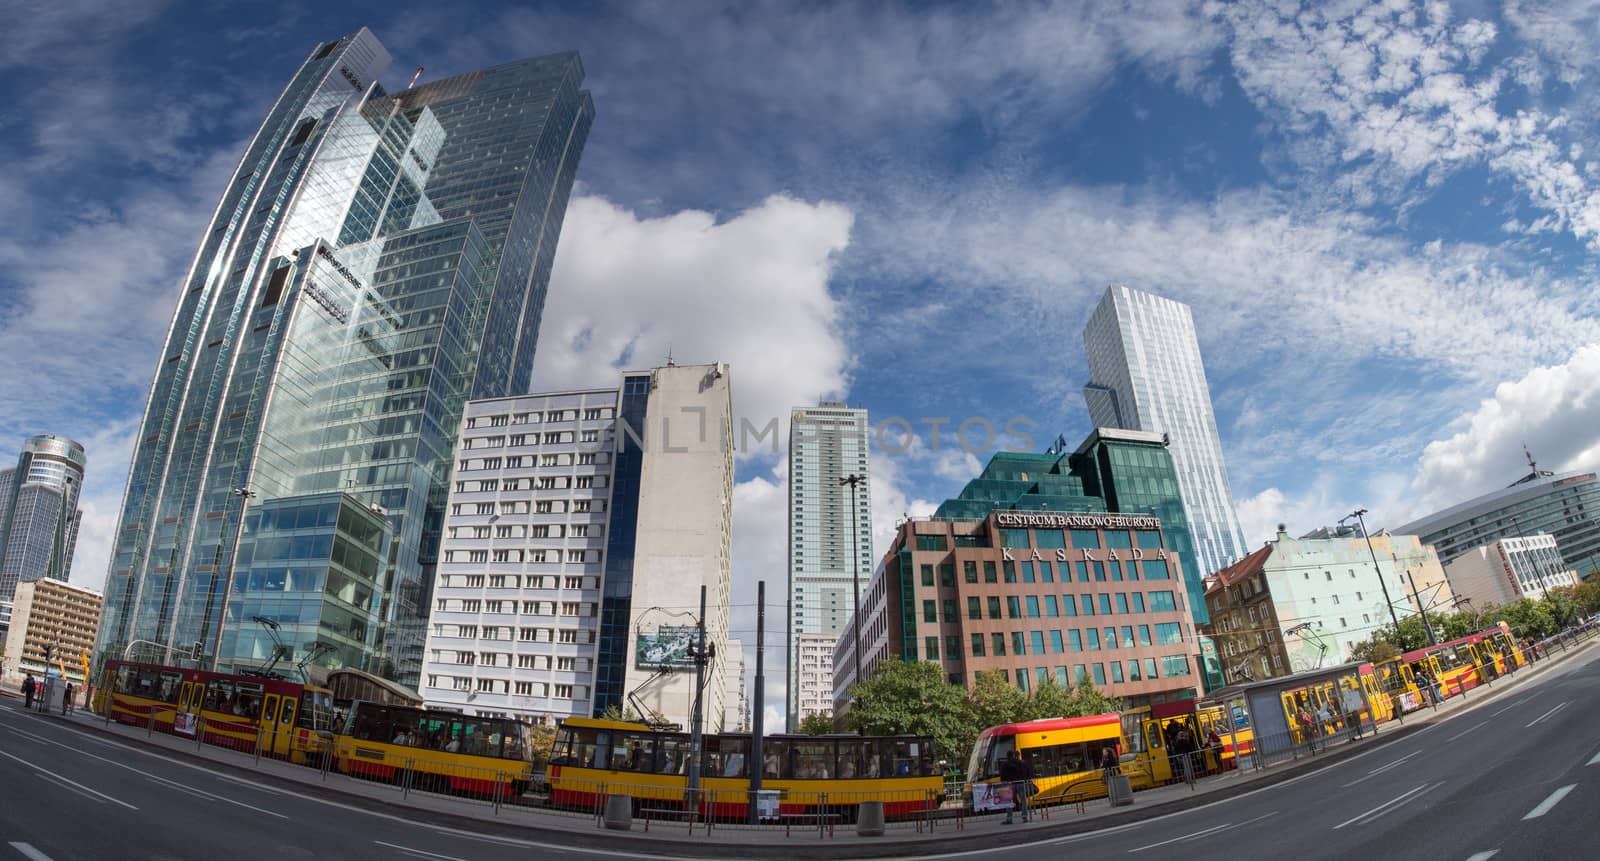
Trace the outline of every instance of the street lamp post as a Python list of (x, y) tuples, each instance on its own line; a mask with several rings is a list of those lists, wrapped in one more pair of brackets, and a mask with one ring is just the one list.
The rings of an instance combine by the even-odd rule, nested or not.
[(860, 631), (861, 617), (858, 546), (857, 547), (856, 524), (858, 516), (856, 505), (856, 486), (865, 480), (864, 475), (852, 474), (839, 479), (839, 485), (848, 485), (850, 490), (850, 518), (852, 593), (854, 604), (853, 640), (854, 644), (854, 676), (857, 684), (862, 683), (862, 655)]
[(1405, 574), (1409, 582), (1415, 602), (1422, 617), (1430, 645), (1437, 645), (1438, 641), (1427, 615), (1427, 607), (1423, 602), (1416, 586), (1412, 572), (1408, 569)]
[(1364, 522), (1364, 515), (1368, 511), (1363, 508), (1359, 508), (1344, 519), (1356, 518), (1361, 527), (1362, 534), (1374, 563), (1374, 568), (1379, 580), (1385, 603), (1398, 637), (1398, 619), (1375, 553), (1370, 540), (1370, 536)]

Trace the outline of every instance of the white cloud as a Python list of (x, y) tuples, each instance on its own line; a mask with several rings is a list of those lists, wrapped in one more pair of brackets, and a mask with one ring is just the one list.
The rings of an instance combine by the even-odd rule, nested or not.
[(1466, 166), (1485, 165), (1511, 179), (1530, 204), (1550, 214), (1547, 229), (1563, 231), (1600, 248), (1600, 195), (1566, 151), (1566, 117), (1530, 107), (1503, 114), (1499, 106), (1509, 74), (1527, 80), (1526, 70), (1515, 65), (1483, 69), (1480, 62), (1496, 36), (1494, 25), (1482, 20), (1455, 20), (1445, 4), (1396, 3), (1356, 5), (1311, 4), (1288, 11), (1265, 0), (1227, 5), (1224, 15), (1233, 32), (1231, 56), (1241, 86), (1258, 107), (1290, 136), (1289, 146), (1297, 162), (1323, 168), (1341, 177), (1340, 188), (1361, 205), (1383, 196), (1401, 203), (1413, 180), (1431, 188)]
[(1429, 443), (1418, 462), (1414, 485), (1418, 502), (1418, 516), (1463, 502), (1477, 495), (1507, 485), (1528, 472), (1522, 446), (1527, 446), (1542, 468), (1557, 471), (1600, 468), (1600, 343), (1591, 343), (1575, 351), (1565, 363), (1535, 368), (1518, 379), (1502, 383), (1475, 410), (1458, 418), (1455, 435)]
[(1600, 42), (1596, 35), (1600, 26), (1600, 0), (1508, 0), (1502, 10), (1506, 20), (1522, 39), (1534, 46), (1542, 57), (1555, 66), (1558, 78), (1571, 85), (1578, 85), (1595, 64)]
[(761, 430), (775, 417), (785, 435), (790, 407), (814, 403), (844, 390), (849, 359), (836, 301), (827, 288), (836, 255), (848, 244), (852, 218), (848, 209), (829, 203), (812, 204), (777, 195), (720, 223), (710, 212), (686, 211), (659, 218), (642, 218), (601, 198), (579, 196), (571, 202), (554, 268), (533, 375), (535, 391), (586, 385), (615, 385), (619, 372), (663, 364), (669, 352), (681, 363), (728, 361), (735, 414)]

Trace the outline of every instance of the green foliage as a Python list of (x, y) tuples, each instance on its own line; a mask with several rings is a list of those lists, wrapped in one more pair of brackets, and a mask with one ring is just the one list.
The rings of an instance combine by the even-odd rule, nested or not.
[(850, 688), (851, 707), (846, 718), (847, 729), (866, 735), (888, 735), (906, 733), (933, 737), (940, 758), (954, 762), (964, 761), (970, 750), (973, 736), (971, 712), (967, 704), (964, 688), (948, 683), (941, 665), (929, 662), (889, 661), (880, 662), (870, 675)]
[(1499, 617), (1509, 625), (1514, 636), (1519, 638), (1530, 637), (1538, 640), (1552, 635), (1559, 630), (1550, 603), (1544, 600), (1525, 599), (1499, 608)]
[(1401, 652), (1397, 646), (1387, 640), (1375, 637), (1352, 648), (1352, 656), (1355, 660), (1376, 663), (1399, 656)]
[(820, 736), (834, 732), (834, 719), (831, 712), (821, 712), (804, 716), (799, 723), (798, 730), (800, 734), (812, 736)]
[(557, 734), (555, 726), (550, 724), (535, 724), (530, 729), (530, 744), (533, 760), (536, 767), (543, 766), (548, 763), (552, 753)]

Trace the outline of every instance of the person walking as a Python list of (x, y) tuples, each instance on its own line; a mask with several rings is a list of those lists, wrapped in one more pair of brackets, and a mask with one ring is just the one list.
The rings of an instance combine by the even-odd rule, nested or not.
[(74, 687), (68, 682), (64, 688), (64, 692), (62, 710), (62, 715), (70, 715), (73, 709), (74, 693)]
[(1001, 763), (1000, 772), (1001, 780), (1012, 786), (1012, 806), (1008, 810), (1003, 824), (1014, 824), (1014, 812), (1021, 811), (1024, 823), (1028, 821), (1027, 799), (1031, 792), (1032, 769), (1013, 749)]
[(1315, 722), (1307, 704), (1302, 702), (1297, 718), (1308, 745), (1310, 752), (1315, 753), (1317, 733)]
[(21, 687), (25, 701), (25, 709), (31, 709), (35, 695), (37, 691), (37, 684), (30, 672), (26, 674)]

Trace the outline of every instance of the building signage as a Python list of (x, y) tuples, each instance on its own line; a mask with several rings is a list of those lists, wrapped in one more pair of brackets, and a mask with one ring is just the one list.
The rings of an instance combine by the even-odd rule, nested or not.
[(310, 298), (330, 316), (342, 323), (349, 323), (349, 313), (344, 309), (325, 291), (316, 284), (308, 281), (305, 285), (305, 293)]
[(1098, 513), (1061, 513), (1022, 511), (1003, 511), (994, 514), (999, 527), (1083, 529), (1099, 528), (1104, 529), (1161, 529), (1161, 520), (1154, 516)]
[(640, 669), (667, 669), (692, 667), (694, 663), (693, 653), (698, 631), (695, 626), (661, 626), (652, 634), (640, 632), (637, 642), (636, 666)]

